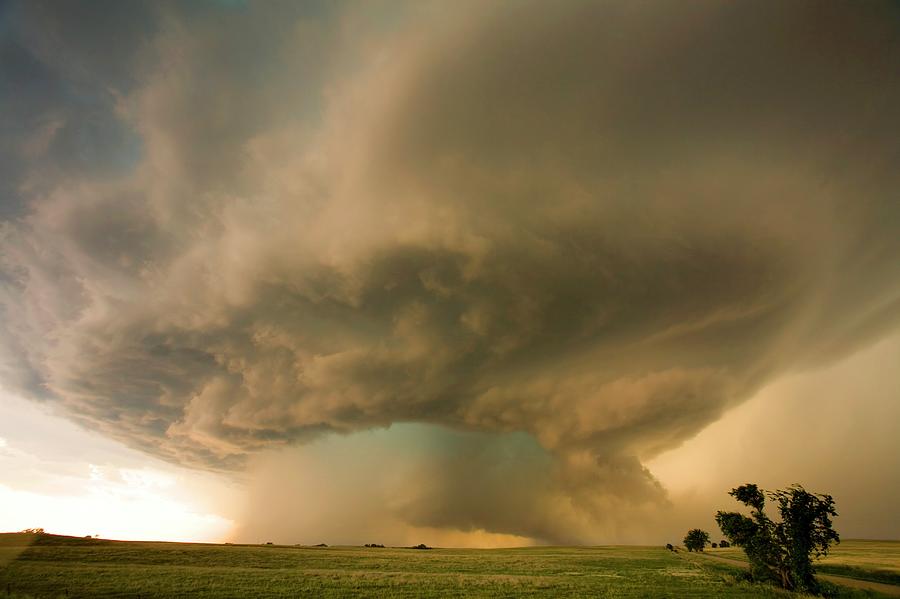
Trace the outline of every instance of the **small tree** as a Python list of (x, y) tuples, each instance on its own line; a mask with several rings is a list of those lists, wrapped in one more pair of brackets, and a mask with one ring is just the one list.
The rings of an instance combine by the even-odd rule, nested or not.
[(683, 542), (688, 551), (703, 551), (704, 547), (709, 541), (709, 534), (700, 529), (691, 529), (684, 538)]
[(719, 547), (722, 548), (728, 548), (730, 545), (727, 540), (724, 540), (724, 539), (719, 542)]
[[(732, 544), (742, 547), (749, 558), (753, 580), (772, 580), (786, 589), (816, 593), (820, 590), (814, 574), (811, 558), (826, 555), (830, 544), (839, 541), (839, 535), (832, 527), (832, 517), (837, 515), (832, 496), (810, 493), (797, 484), (786, 489), (766, 493), (753, 484), (746, 484), (731, 490), (729, 494), (752, 509), (750, 517), (734, 512), (717, 512), (716, 520), (722, 531)], [(778, 506), (781, 522), (773, 522), (764, 511), (766, 496)]]

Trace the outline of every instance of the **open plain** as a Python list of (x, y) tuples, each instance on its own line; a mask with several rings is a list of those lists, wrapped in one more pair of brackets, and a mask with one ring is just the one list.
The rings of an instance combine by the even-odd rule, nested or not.
[[(409, 597), (682, 597), (788, 597), (797, 595), (745, 582), (739, 568), (682, 551), (670, 552), (661, 547), (610, 546), (604, 547), (538, 547), (507, 549), (433, 549), (196, 544), (112, 541), (58, 536), (0, 535), (0, 589), (11, 597), (140, 597), (144, 599), (168, 597), (338, 597), (361, 596)], [(839, 546), (830, 561), (837, 563), (852, 561), (860, 571), (897, 569), (897, 542), (873, 543), (850, 541)], [(838, 597), (881, 597), (873, 591), (832, 586), (831, 591)]]

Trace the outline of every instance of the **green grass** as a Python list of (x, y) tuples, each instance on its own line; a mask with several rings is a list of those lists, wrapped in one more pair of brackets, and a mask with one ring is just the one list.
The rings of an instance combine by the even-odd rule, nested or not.
[[(815, 563), (817, 572), (891, 584), (900, 585), (900, 541), (846, 540), (832, 548), (828, 555)], [(709, 554), (745, 561), (746, 557), (740, 548), (730, 547), (725, 549), (706, 549)]]
[[(436, 549), (425, 551), (396, 548), (331, 547), (327, 548), (95, 541), (49, 536), (0, 535), (0, 598), (8, 586), (15, 597), (140, 597), (144, 599), (166, 597), (336, 597), (369, 596), (404, 597), (610, 597), (621, 598), (656, 597), (789, 597), (776, 589), (749, 585), (732, 568), (674, 554), (660, 547), (531, 548), (486, 550)], [(841, 597), (869, 597), (874, 595), (849, 591)]]

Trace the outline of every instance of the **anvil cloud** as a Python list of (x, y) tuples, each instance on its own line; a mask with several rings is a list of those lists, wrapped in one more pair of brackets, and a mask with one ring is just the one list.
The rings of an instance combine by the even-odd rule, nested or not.
[[(152, 4), (145, 14), (30, 2), (7, 10), (19, 33), (3, 46), (4, 71), (30, 82), (8, 100), (16, 126), (1, 144), (8, 167), (0, 233), (0, 351), (3, 384), (20, 394), (54, 403), (89, 428), (166, 459), (202, 468), (237, 471), (258, 451), (401, 423), (429, 423), (470, 435), (471, 444), (432, 464), (435, 491), (399, 501), (406, 519), (416, 525), (490, 531), (559, 542), (592, 538), (584, 528), (636, 505), (665, 502), (665, 492), (642, 463), (684, 442), (766, 384), (787, 373), (830, 363), (891, 332), (900, 324), (900, 19), (893, 3), (637, 2), (585, 3), (498, 2), (400, 6), (213, 5), (197, 11)], [(524, 474), (498, 473), (496, 443), (524, 432), (550, 459), (515, 444)], [(484, 501), (459, 501), (480, 480)]]

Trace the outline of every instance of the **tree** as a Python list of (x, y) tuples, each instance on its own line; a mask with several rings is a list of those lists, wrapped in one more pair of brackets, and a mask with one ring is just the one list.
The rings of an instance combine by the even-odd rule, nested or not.
[(719, 547), (722, 548), (728, 548), (730, 545), (727, 540), (724, 540), (724, 539), (719, 542)]
[[(756, 484), (745, 484), (730, 491), (730, 495), (752, 509), (750, 517), (734, 512), (717, 511), (716, 520), (721, 530), (732, 544), (743, 548), (749, 559), (752, 579), (774, 581), (786, 589), (819, 594), (820, 588), (814, 576), (812, 558), (826, 555), (831, 544), (839, 541), (839, 534), (833, 530), (831, 518), (837, 515), (832, 496), (807, 492), (801, 485), (794, 485), (786, 489), (768, 492), (761, 491)], [(764, 511), (766, 497), (777, 505), (781, 521), (775, 523)]]
[(704, 547), (709, 541), (709, 534), (700, 529), (691, 529), (684, 538), (683, 542), (688, 551), (703, 551)]

